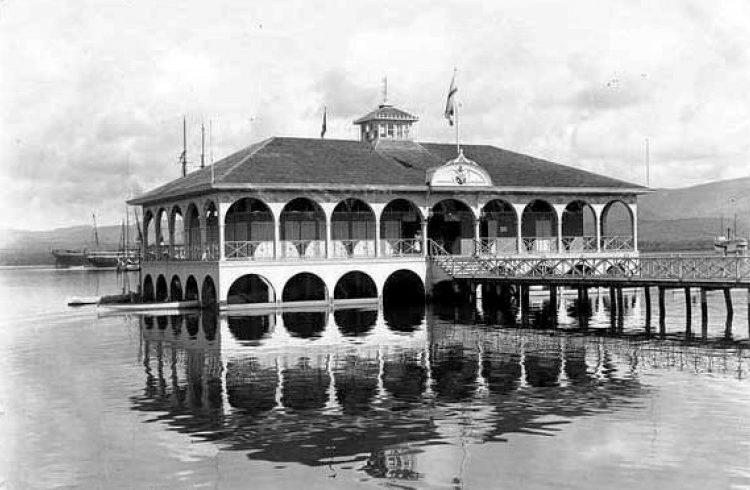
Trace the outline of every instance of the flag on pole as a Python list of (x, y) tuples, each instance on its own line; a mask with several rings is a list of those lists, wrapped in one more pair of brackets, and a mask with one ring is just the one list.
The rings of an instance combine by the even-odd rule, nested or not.
[(449, 125), (453, 127), (456, 113), (456, 94), (458, 89), (456, 85), (456, 74), (455, 70), (452, 78), (447, 98), (444, 116), (449, 121)]
[(327, 109), (324, 105), (324, 111), (323, 115), (321, 131), (320, 135), (321, 139), (323, 139), (327, 130)]

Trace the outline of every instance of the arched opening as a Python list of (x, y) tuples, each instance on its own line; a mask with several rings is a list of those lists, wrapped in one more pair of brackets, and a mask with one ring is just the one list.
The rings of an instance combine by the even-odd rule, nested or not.
[(213, 279), (208, 275), (204, 280), (203, 285), (201, 289), (201, 303), (203, 307), (212, 308), (216, 306), (217, 302), (217, 296), (215, 287)]
[(382, 255), (386, 256), (399, 255), (423, 255), (422, 217), (416, 205), (410, 201), (403, 199), (395, 199), (386, 205), (381, 215), (380, 231), (381, 237), (380, 250)]
[(557, 242), (556, 238), (557, 232), (557, 219), (555, 210), (547, 201), (535, 200), (527, 205), (524, 210), (522, 216), (522, 231), (523, 251), (527, 252), (536, 253), (552, 252), (557, 251)]
[(227, 259), (274, 259), (274, 219), (271, 210), (263, 201), (253, 198), (242, 198), (232, 204), (228, 210), (225, 219), (225, 255)]
[(194, 276), (190, 275), (186, 281), (185, 294), (185, 300), (190, 301), (194, 301), (199, 299), (199, 294), (198, 285), (197, 281)]
[(334, 299), (350, 299), (373, 298), (377, 298), (378, 295), (375, 283), (369, 275), (359, 271), (352, 271), (343, 275), (338, 281), (334, 289)]
[(169, 317), (170, 319), (170, 323), (172, 330), (174, 336), (179, 336), (181, 332), (184, 319), (182, 315), (173, 315)]
[(148, 261), (156, 260), (157, 254), (155, 244), (155, 218), (151, 210), (149, 210), (144, 213), (143, 234), (145, 256), (145, 260)]
[(253, 274), (248, 274), (239, 278), (232, 283), (227, 296), (227, 304), (267, 303), (271, 303), (275, 302), (275, 292), (269, 281), (265, 278), (259, 275)]
[(296, 275), (289, 279), (283, 289), (282, 298), (282, 302), (307, 301), (325, 301), (327, 298), (327, 290), (325, 284), (321, 278), (314, 274), (303, 272)]
[(578, 200), (568, 204), (563, 212), (562, 223), (562, 238), (563, 250), (567, 252), (596, 251), (597, 247), (596, 242), (596, 216), (592, 207), (588, 203)]
[(185, 316), (186, 329), (190, 338), (196, 338), (199, 331), (200, 325), (200, 317), (198, 313), (192, 313)]
[(219, 226), (218, 211), (215, 204), (211, 201), (209, 201), (205, 208), (206, 236), (206, 242), (200, 258), (203, 260), (219, 260)]
[(143, 295), (143, 300), (146, 302), (152, 302), (154, 299), (154, 286), (152, 277), (150, 275), (146, 275), (143, 281), (143, 289), (142, 287)]
[(156, 222), (157, 226), (155, 232), (156, 256), (158, 260), (165, 260), (169, 258), (169, 249), (168, 234), (169, 230), (168, 217), (168, 213), (166, 209), (162, 208), (157, 212)]
[(339, 309), (334, 311), (334, 320), (342, 335), (352, 337), (366, 336), (371, 331), (375, 324), (377, 319), (377, 310), (371, 309), (372, 310), (364, 309), (355, 308), (351, 309)]
[(188, 206), (187, 214), (185, 220), (185, 232), (187, 244), (187, 260), (200, 260), (202, 247), (200, 228), (200, 214), (196, 205), (192, 203)]
[(474, 253), (474, 215), (470, 208), (463, 202), (453, 199), (446, 199), (435, 204), (432, 209), (432, 214), (428, 222), (428, 237), (448, 253), (458, 255), (470, 255)]
[(392, 331), (408, 333), (419, 329), (424, 319), (425, 311), (425, 294), (424, 285), (420, 277), (412, 271), (404, 270), (398, 270), (389, 276), (384, 285), (382, 294), (383, 302), (383, 314), (385, 323)]
[(480, 219), (480, 237), (478, 254), (495, 255), (513, 254), (517, 252), (517, 215), (512, 205), (503, 200), (496, 199), (487, 203), (482, 209)]
[(260, 341), (270, 335), (274, 325), (275, 315), (263, 314), (265, 315), (235, 316), (229, 316), (227, 321), (229, 330), (237, 341), (247, 345), (260, 345)]
[(424, 304), (425, 300), (425, 293), (424, 284), (421, 278), (415, 272), (403, 269), (393, 272), (386, 280), (383, 289), (383, 304), (396, 305)]
[(181, 282), (179, 276), (175, 275), (172, 278), (170, 285), (170, 301), (182, 301), (183, 297), (183, 292)]
[(282, 312), (282, 318), (285, 327), (291, 336), (308, 339), (314, 339), (320, 337), (327, 324), (327, 311), (292, 311), (292, 312)]
[(169, 296), (167, 284), (165, 277), (163, 275), (159, 275), (157, 279), (156, 285), (155, 300), (158, 302), (163, 302), (167, 301)]
[(171, 256), (173, 260), (186, 260), (185, 239), (185, 227), (181, 209), (177, 206), (172, 207), (172, 215), (171, 234), (172, 238), (170, 242), (171, 250)]
[(281, 253), (283, 258), (322, 258), (326, 256), (325, 240), (326, 236), (326, 221), (324, 212), (318, 204), (307, 198), (296, 198), (285, 205), (280, 215), (281, 237)]
[(634, 219), (632, 211), (629, 206), (621, 201), (612, 201), (607, 204), (603, 210), (601, 218), (602, 238), (602, 250), (634, 250)]
[(348, 198), (337, 204), (333, 211), (331, 218), (332, 248), (332, 255), (338, 258), (375, 256), (375, 215), (371, 208), (364, 202), (358, 199)]

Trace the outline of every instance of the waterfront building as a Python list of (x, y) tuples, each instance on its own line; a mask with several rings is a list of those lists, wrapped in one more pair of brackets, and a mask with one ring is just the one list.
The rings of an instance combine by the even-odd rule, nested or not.
[(342, 304), (383, 297), (386, 290), (399, 291), (399, 298), (428, 295), (436, 283), (449, 278), (430, 267), (429, 253), (499, 257), (629, 257), (637, 254), (637, 196), (647, 189), (630, 183), (487, 145), (463, 145), (415, 142), (413, 127), (419, 118), (391, 105), (383, 104), (353, 123), (360, 127), (359, 141), (274, 137), (254, 144), (208, 166), (166, 184), (129, 201), (142, 207), (144, 219), (142, 292), (145, 299), (158, 301), (198, 299), (205, 304), (217, 303), (222, 309), (290, 303), (305, 304)]

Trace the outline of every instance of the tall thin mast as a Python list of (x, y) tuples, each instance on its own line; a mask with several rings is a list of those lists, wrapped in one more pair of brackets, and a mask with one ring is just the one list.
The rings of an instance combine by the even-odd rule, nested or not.
[[(458, 91), (456, 91), (454, 105), (454, 111), (456, 134), (456, 139), (457, 155), (460, 155), (461, 151), (460, 143), (459, 122), (459, 106), (460, 104), (458, 98)], [(454, 68), (454, 81), (457, 77), (457, 68)], [(457, 80), (456, 85), (457, 87)]]
[(200, 167), (203, 168), (205, 167), (205, 126), (203, 122), (201, 125), (201, 148)]
[(94, 228), (94, 232), (95, 242), (98, 249), (99, 246), (99, 242), (98, 231), (96, 222), (96, 218), (94, 213), (92, 213), (93, 223)]
[(180, 162), (182, 166), (182, 177), (186, 176), (187, 172), (187, 159), (186, 136), (186, 119), (187, 118), (183, 117), (183, 150), (180, 156)]
[(646, 178), (646, 186), (649, 187), (650, 185), (650, 154), (649, 139), (645, 137), (645, 156)]

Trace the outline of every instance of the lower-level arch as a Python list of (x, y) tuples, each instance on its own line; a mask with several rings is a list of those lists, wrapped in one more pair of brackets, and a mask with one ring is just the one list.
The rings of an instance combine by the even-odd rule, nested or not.
[(166, 279), (163, 275), (159, 275), (156, 282), (156, 287), (155, 300), (161, 302), (167, 301), (169, 296), (167, 284)]
[(350, 299), (373, 298), (377, 298), (378, 294), (376, 285), (372, 278), (366, 273), (359, 271), (350, 271), (342, 276), (335, 285), (334, 292), (334, 299)]
[(199, 300), (199, 293), (197, 280), (194, 276), (190, 275), (186, 280), (185, 297), (184, 295), (185, 300), (192, 301)]
[(183, 293), (182, 286), (179, 276), (175, 275), (172, 278), (170, 285), (170, 301), (182, 301), (183, 297)]
[(315, 300), (325, 301), (329, 295), (324, 281), (318, 276), (311, 273), (304, 272), (295, 275), (288, 280), (283, 289), (282, 298), (282, 302), (307, 301), (317, 301)]
[(232, 283), (227, 294), (227, 304), (269, 303), (275, 302), (276, 294), (272, 285), (265, 277), (257, 274), (247, 274), (240, 277)]
[(386, 279), (383, 288), (383, 300), (384, 304), (423, 304), (425, 299), (425, 290), (423, 281), (417, 274), (410, 270), (402, 269), (394, 272)]
[(309, 339), (314, 339), (320, 337), (324, 331), (328, 322), (328, 316), (326, 311), (291, 311), (281, 313), (284, 326), (289, 334), (294, 337)]
[(210, 276), (206, 276), (204, 280), (203, 285), (201, 289), (201, 295), (200, 297), (202, 306), (207, 307), (212, 307), (216, 306), (217, 302), (217, 297), (216, 288), (213, 280)]
[(143, 281), (143, 287), (142, 292), (144, 302), (150, 302), (154, 300), (154, 287), (153, 280), (151, 275), (146, 275)]

